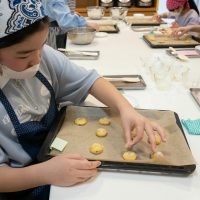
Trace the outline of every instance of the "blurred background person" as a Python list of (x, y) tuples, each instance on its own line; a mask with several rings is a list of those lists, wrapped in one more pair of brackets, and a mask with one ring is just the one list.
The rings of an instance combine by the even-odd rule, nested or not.
[(166, 6), (169, 11), (161, 14), (157, 14), (157, 13), (152, 17), (160, 21), (163, 18), (170, 18), (175, 19), (175, 22), (172, 23), (172, 28), (176, 28), (181, 26), (181, 27), (189, 25), (194, 25), (198, 24), (199, 20), (199, 11), (194, 1), (192, 0), (167, 0), (166, 2)]
[(48, 39), (46, 43), (55, 49), (60, 48), (65, 48), (66, 44), (67, 34), (67, 30), (73, 28), (78, 27), (89, 26), (98, 30), (98, 25), (95, 23), (90, 23), (86, 21), (86, 19), (75, 12), (76, 5), (76, 1), (74, 0), (42, 0), (42, 2), (45, 12), (45, 14), (49, 17), (50, 21), (50, 26)]

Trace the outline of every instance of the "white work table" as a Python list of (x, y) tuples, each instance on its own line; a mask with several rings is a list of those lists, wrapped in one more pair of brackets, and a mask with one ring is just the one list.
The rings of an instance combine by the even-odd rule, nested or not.
[[(102, 75), (142, 74), (147, 86), (146, 90), (137, 90), (125, 91), (125, 95), (132, 104), (140, 108), (171, 110), (176, 111), (181, 119), (185, 119), (189, 118), (193, 119), (200, 118), (200, 108), (194, 100), (189, 91), (182, 83), (173, 82), (171, 88), (166, 90), (158, 90), (146, 70), (142, 67), (143, 63), (141, 58), (153, 52), (164, 52), (166, 49), (152, 49), (141, 39), (143, 33), (137, 33), (132, 31), (128, 25), (119, 22), (120, 33), (116, 34), (110, 34), (104, 38), (96, 38), (91, 45), (73, 45), (68, 41), (68, 48), (82, 50), (100, 50), (100, 56), (98, 60), (75, 60), (74, 62), (89, 69), (96, 69)], [(50, 200), (103, 200), (140, 199), (167, 200), (171, 199), (192, 200), (198, 200), (200, 196), (200, 136), (190, 135), (184, 130), (192, 152), (197, 163), (196, 169), (194, 173), (186, 177), (159, 175), (136, 173), (110, 172), (99, 172), (98, 176), (87, 182), (71, 187), (61, 187), (51, 186)], [(190, 72), (189, 77), (193, 77), (193, 81), (198, 82), (200, 88), (200, 57), (189, 61)]]

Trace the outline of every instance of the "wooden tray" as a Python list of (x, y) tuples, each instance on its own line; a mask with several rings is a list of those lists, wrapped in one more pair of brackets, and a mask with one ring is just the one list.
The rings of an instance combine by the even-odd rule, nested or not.
[(166, 22), (162, 21), (153, 20), (150, 18), (128, 18), (124, 21), (126, 21), (126, 23), (131, 24), (133, 26), (160, 26), (158, 25), (163, 24)]
[(200, 88), (190, 88), (190, 90), (191, 94), (196, 101), (199, 106), (200, 106)]
[(104, 78), (139, 78), (140, 80), (139, 82), (129, 83), (131, 82), (115, 81), (109, 81), (118, 89), (133, 90), (144, 90), (146, 88), (146, 84), (141, 75), (111, 75), (107, 76), (104, 76)]
[[(61, 153), (55, 150), (50, 150), (50, 145), (60, 131), (59, 137), (63, 138), (62, 137), (62, 130), (64, 130), (65, 137), (68, 136), (69, 146), (66, 147), (66, 152), (70, 152), (70, 148), (74, 154), (76, 150), (77, 152), (82, 154), (90, 160), (101, 160), (102, 162), (100, 169), (104, 170), (134, 172), (142, 172), (167, 174), (184, 175), (188, 175), (194, 171), (197, 165), (194, 164), (177, 166), (175, 165), (166, 164), (148, 163), (143, 161), (129, 162), (123, 160), (120, 155), (112, 154), (112, 151), (120, 153), (122, 148), (124, 148), (124, 140), (121, 134), (119, 134), (122, 128), (120, 126), (120, 120), (118, 114), (109, 108), (91, 107), (86, 107), (70, 106), (62, 108), (47, 137), (38, 155), (38, 160), (43, 161), (51, 158), (53, 154), (57, 154)], [(111, 125), (107, 129), (108, 131), (115, 130), (115, 131), (109, 133), (106, 138), (98, 138), (98, 140), (92, 130), (96, 125), (99, 126), (97, 120), (99, 117), (103, 117), (105, 116), (110, 117), (111, 121)], [(111, 151), (106, 151), (101, 155), (93, 155), (88, 152), (88, 147), (93, 141), (100, 140), (103, 145)], [(170, 111), (157, 111), (160, 113), (164, 112), (165, 115), (167, 112), (171, 112), (170, 116), (174, 116), (175, 122), (180, 129), (181, 138), (182, 142), (183, 140), (188, 152), (190, 152), (189, 147), (180, 122), (179, 118), (177, 114)], [(74, 125), (74, 119), (83, 114), (89, 120), (86, 126), (78, 126)], [(148, 148), (142, 141), (141, 157), (144, 148)], [(144, 110), (137, 110), (149, 117), (150, 117), (148, 113)], [(62, 129), (63, 121), (65, 121), (65, 125), (67, 125), (68, 129)], [(184, 153), (182, 151), (178, 151), (178, 154), (182, 157)], [(175, 150), (180, 147), (180, 143), (178, 146), (176, 144)], [(171, 139), (171, 140), (173, 144), (173, 139)], [(111, 153), (112, 156), (108, 155)], [(86, 153), (86, 156), (83, 154)]]
[(104, 25), (98, 25), (100, 26), (99, 31), (100, 32), (114, 33), (118, 33), (120, 31), (118, 26), (115, 24), (104, 24), (106, 25), (102, 24)]
[(193, 37), (182, 40), (178, 40), (174, 38), (170, 38), (169, 36), (156, 36), (153, 34), (147, 34), (142, 36), (144, 40), (150, 47), (155, 48), (169, 48), (171, 45), (171, 47), (180, 48), (191, 48), (196, 46), (200, 44), (200, 43), (196, 41)]

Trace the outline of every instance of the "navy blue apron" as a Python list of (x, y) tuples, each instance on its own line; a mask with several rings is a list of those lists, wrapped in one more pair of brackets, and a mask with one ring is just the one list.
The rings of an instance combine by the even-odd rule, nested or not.
[[(52, 87), (46, 78), (38, 71), (35, 76), (42, 82), (49, 91), (51, 95), (51, 98), (49, 108), (47, 112), (40, 121), (31, 121), (23, 123), (20, 123), (14, 110), (6, 97), (2, 91), (1, 89), (0, 92), (0, 99), (9, 116), (12, 123), (15, 129), (15, 131), (18, 137), (18, 139), (24, 150), (29, 154), (33, 161), (31, 164), (33, 164), (37, 163), (37, 154), (38, 154), (42, 144), (45, 139), (52, 124), (58, 112), (58, 111), (55, 99), (55, 95)], [(18, 200), (16, 199), (25, 200), (45, 200), (49, 199), (49, 196), (50, 186), (48, 185), (44, 186), (43, 186), (19, 192), (8, 193), (4, 193), (7, 198), (7, 199)]]

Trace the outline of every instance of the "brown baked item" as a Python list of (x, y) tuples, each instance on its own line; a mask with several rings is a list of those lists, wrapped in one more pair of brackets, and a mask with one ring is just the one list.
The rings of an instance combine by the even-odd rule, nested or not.
[(83, 117), (79, 117), (81, 118), (76, 118), (74, 122), (76, 125), (81, 126), (85, 126), (83, 125), (87, 124), (87, 119)]
[(131, 161), (136, 160), (137, 156), (137, 154), (136, 153), (131, 151), (126, 151), (128, 152), (124, 152), (122, 157), (123, 157), (124, 160)]
[(150, 155), (151, 159), (158, 160), (162, 160), (164, 158), (164, 154), (162, 152), (158, 151), (154, 153), (153, 153)]
[(93, 143), (90, 147), (89, 151), (93, 154), (97, 155), (102, 153), (104, 148), (102, 144), (97, 143)]
[(96, 136), (101, 137), (105, 137), (108, 133), (106, 129), (102, 128), (98, 128), (96, 131)]
[(109, 118), (105, 117), (104, 118), (100, 118), (99, 121), (100, 124), (103, 125), (110, 125), (111, 122)]

